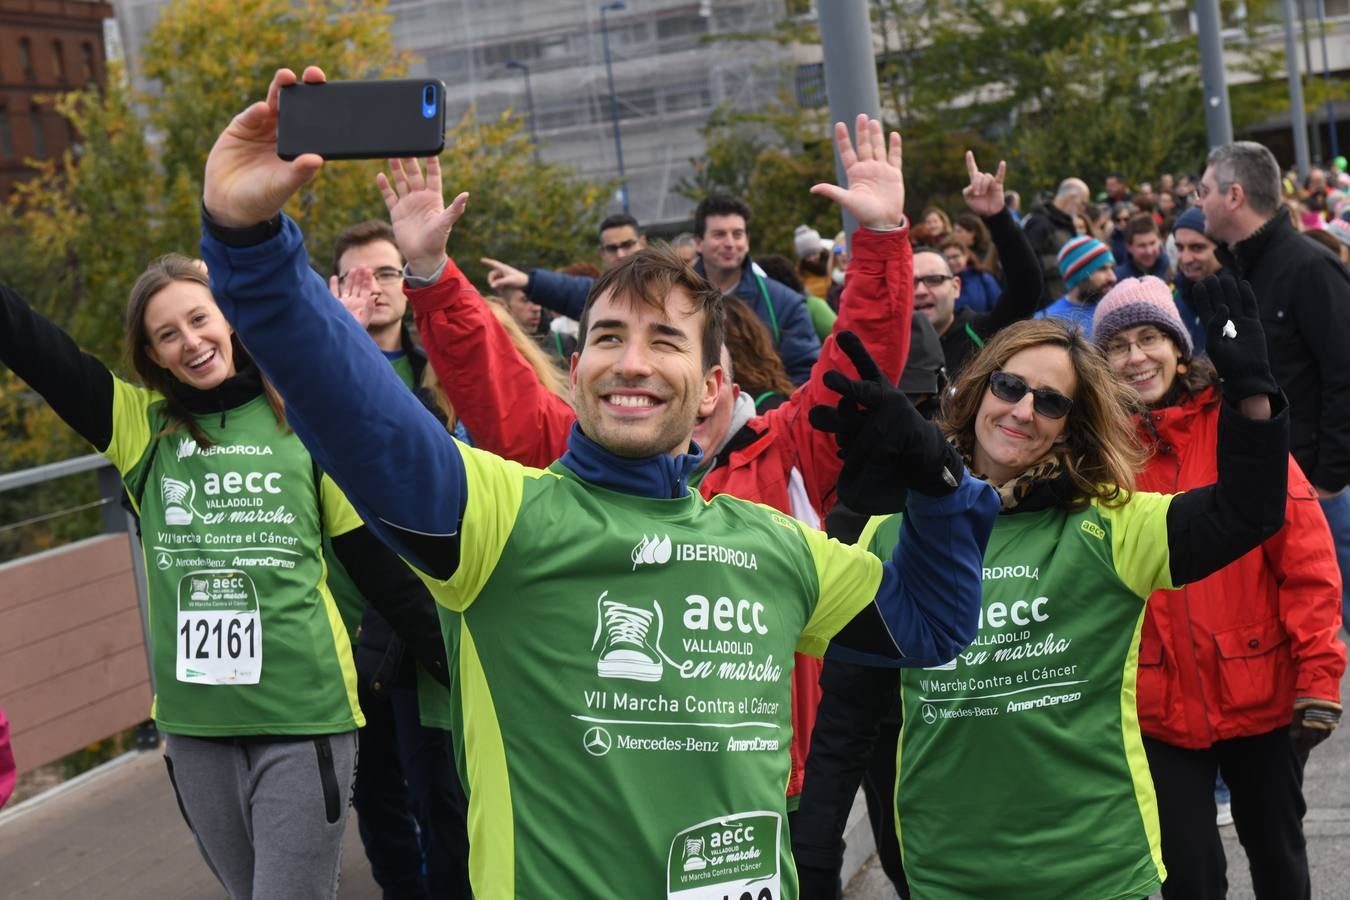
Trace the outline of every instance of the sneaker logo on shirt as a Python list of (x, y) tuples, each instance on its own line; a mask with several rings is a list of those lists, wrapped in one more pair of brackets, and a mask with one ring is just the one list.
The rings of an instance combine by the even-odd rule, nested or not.
[(659, 645), (664, 623), (659, 604), (653, 603), (651, 610), (608, 599), (608, 591), (604, 591), (597, 600), (598, 621), (591, 650), (600, 649), (597, 665), (597, 676), (604, 678), (616, 678), (650, 682), (660, 681), (663, 673), (663, 655)]

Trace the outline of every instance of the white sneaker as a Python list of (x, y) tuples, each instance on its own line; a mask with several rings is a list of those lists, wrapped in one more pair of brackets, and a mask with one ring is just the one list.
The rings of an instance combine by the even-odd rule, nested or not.
[[(663, 668), (658, 648), (663, 625), (657, 606), (656, 613), (616, 601), (606, 600), (607, 590), (598, 600), (598, 622), (592, 649), (601, 646), (596, 671), (599, 677), (653, 682), (661, 680)], [(649, 641), (649, 632), (654, 616), (656, 620), (655, 641)]]
[(1234, 821), (1230, 802), (1217, 803), (1216, 825), (1220, 827), (1233, 825)]

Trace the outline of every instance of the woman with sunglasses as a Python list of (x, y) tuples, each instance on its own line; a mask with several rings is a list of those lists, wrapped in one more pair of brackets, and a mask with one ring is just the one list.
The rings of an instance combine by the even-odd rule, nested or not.
[[(897, 821), (906, 875), (914, 897), (1137, 898), (1155, 892), (1164, 877), (1154, 796), (1135, 713), (1135, 668), (1144, 601), (1157, 588), (1173, 588), (1214, 572), (1273, 534), (1282, 525), (1288, 438), (1286, 406), (1270, 373), (1254, 298), (1237, 304), (1235, 294), (1206, 317), (1220, 346), (1214, 358), (1231, 386), (1221, 413), (1219, 483), (1174, 496), (1135, 491), (1133, 482), (1144, 456), (1129, 419), (1131, 393), (1080, 331), (1053, 320), (1025, 320), (1000, 331), (963, 372), (938, 421), (971, 470), (996, 486), (1004, 504), (984, 559), (983, 607), (976, 641), (946, 666), (901, 674), (904, 725), (898, 752)], [(867, 511), (904, 484), (896, 447), (897, 423), (915, 414), (900, 395), (882, 384), (837, 381), (843, 399), (832, 417), (846, 458), (838, 495), (851, 506)], [(876, 553), (896, 544), (899, 516), (872, 520), (860, 539)]]
[[(1341, 716), (1339, 683), (1345, 669), (1345, 646), (1336, 634), (1340, 625), (1340, 579), (1332, 539), (1312, 486), (1290, 458), (1284, 528), (1221, 571), (1174, 591), (1160, 590), (1150, 596), (1138, 650), (1138, 715), (1158, 801), (1163, 859), (1170, 875), (1161, 890), (1165, 898), (1222, 898), (1226, 892), (1226, 859), (1216, 823), (1213, 786), (1217, 769), (1231, 789), (1234, 821), (1249, 861), (1257, 898), (1310, 897), (1309, 874), (1302, 822), (1305, 806), (1301, 785), (1306, 753), (1334, 730)], [(1151, 277), (1123, 280), (1097, 305), (1093, 334), (1119, 379), (1136, 390), (1145, 408), (1136, 418), (1140, 436), (1153, 452), (1136, 485), (1143, 490), (1177, 492), (1203, 486), (1217, 477), (1217, 444), (1224, 390), (1209, 359), (1193, 357), (1190, 338), (1164, 281)]]
[[(171, 254), (153, 262), (131, 287), (123, 350), (141, 385), (120, 379), (6, 286), (0, 284), (0, 360), (44, 398), (58, 415), (116, 467), (139, 517), (147, 573), (149, 649), (156, 690), (151, 715), (166, 738), (165, 761), (180, 810), (211, 870), (231, 898), (329, 898), (335, 895), (357, 751), (356, 729), (363, 724), (349, 639), (328, 584), (324, 537), (354, 582), (443, 683), (447, 675), (437, 613), (425, 586), (363, 526), (350, 504), (286, 426), (280, 399), (245, 350), (214, 300), (201, 262)], [(371, 270), (362, 268), (356, 282), (370, 306)]]

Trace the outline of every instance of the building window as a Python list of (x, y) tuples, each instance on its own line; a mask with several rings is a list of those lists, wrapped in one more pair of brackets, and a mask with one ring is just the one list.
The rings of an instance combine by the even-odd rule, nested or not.
[(31, 81), (37, 79), (33, 68), (31, 50), (31, 43), (28, 38), (23, 37), (19, 39), (18, 46), (21, 70), (25, 79)]
[(56, 80), (60, 83), (64, 84), (67, 80), (63, 46), (59, 40), (52, 41), (52, 50), (53, 70)]
[(82, 45), (82, 66), (81, 79), (83, 84), (88, 84), (96, 81), (96, 69), (95, 48), (91, 42), (86, 41)]
[(0, 107), (0, 160), (13, 160), (15, 156), (9, 113), (7, 109)]
[(43, 117), (40, 107), (34, 105), (30, 111), (29, 118), (30, 128), (32, 132), (32, 144), (33, 156), (40, 159), (48, 157), (44, 127)]

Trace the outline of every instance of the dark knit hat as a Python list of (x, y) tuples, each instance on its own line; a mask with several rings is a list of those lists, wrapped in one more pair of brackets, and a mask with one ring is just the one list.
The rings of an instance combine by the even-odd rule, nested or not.
[(1206, 223), (1202, 209), (1193, 205), (1180, 215), (1175, 221), (1172, 227), (1173, 234), (1180, 229), (1186, 229), (1195, 231), (1207, 236), (1205, 229)]
[(940, 390), (941, 373), (945, 365), (945, 358), (939, 337), (925, 313), (917, 311), (912, 314), (910, 350), (898, 386), (901, 392), (908, 394), (937, 394)]
[(1071, 290), (1099, 268), (1114, 264), (1114, 259), (1110, 249), (1102, 242), (1092, 237), (1080, 235), (1069, 240), (1059, 251), (1057, 260), (1060, 273), (1065, 282), (1066, 290)]
[(1096, 306), (1093, 319), (1092, 338), (1102, 349), (1123, 330), (1146, 324), (1154, 325), (1168, 334), (1181, 352), (1183, 358), (1189, 359), (1193, 352), (1192, 340), (1179, 315), (1170, 289), (1166, 283), (1157, 277), (1149, 275), (1139, 278), (1127, 278), (1115, 285)]

